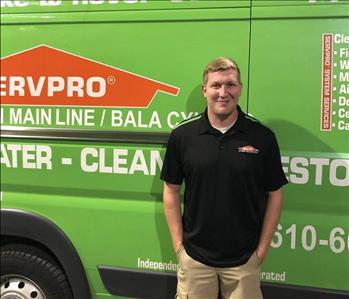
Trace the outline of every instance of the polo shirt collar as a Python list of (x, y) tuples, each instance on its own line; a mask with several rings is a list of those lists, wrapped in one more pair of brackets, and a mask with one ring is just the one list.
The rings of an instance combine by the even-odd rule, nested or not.
[[(241, 110), (240, 106), (239, 105), (237, 106), (238, 112), (238, 117), (235, 123), (225, 134), (229, 134), (234, 133), (238, 131), (245, 132), (247, 131), (247, 126), (245, 113)], [(207, 107), (203, 113), (202, 112), (203, 118), (202, 116), (201, 121), (199, 129), (199, 134), (203, 134), (208, 133), (214, 135), (220, 135), (221, 133), (220, 131), (212, 127), (209, 121), (207, 113)]]

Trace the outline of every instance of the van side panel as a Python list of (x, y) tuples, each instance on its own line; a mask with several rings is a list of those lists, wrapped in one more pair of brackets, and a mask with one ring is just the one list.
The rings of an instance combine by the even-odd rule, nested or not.
[[(348, 132), (349, 98), (348, 79), (349, 37), (348, 4), (324, 2), (301, 6), (263, 5), (258, 1), (254, 1), (252, 10), (251, 47), (251, 71), (249, 111), (252, 115), (257, 116), (275, 131), (281, 148), (283, 167), (290, 184), (285, 188), (283, 214), (272, 244), (273, 248), (262, 270), (261, 276), (267, 281), (317, 287), (349, 291), (349, 257), (348, 252), (349, 216), (349, 155)], [(271, 272), (279, 273), (287, 278), (283, 281), (276, 276), (272, 277)]]

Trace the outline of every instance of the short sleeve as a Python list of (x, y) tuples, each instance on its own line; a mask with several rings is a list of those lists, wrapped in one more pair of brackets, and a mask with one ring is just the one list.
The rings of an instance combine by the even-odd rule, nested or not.
[(265, 191), (274, 191), (280, 189), (284, 185), (288, 183), (287, 179), (283, 170), (282, 167), (280, 152), (278, 144), (275, 135), (272, 133), (269, 143), (268, 151), (266, 155), (265, 165), (264, 186)]
[(162, 171), (160, 176), (161, 180), (168, 182), (168, 183), (180, 185), (183, 181), (183, 174), (182, 165), (180, 157), (180, 151), (179, 142), (178, 138), (173, 130), (169, 137), (169, 138), (165, 155), (163, 163)]

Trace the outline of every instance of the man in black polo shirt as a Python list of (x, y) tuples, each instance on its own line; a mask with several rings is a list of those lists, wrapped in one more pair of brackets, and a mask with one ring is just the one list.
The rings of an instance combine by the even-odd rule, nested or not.
[[(276, 139), (272, 131), (243, 112), (238, 105), (242, 89), (239, 67), (232, 59), (221, 57), (209, 63), (205, 69), (203, 79), (203, 93), (207, 101), (207, 108), (204, 113), (183, 122), (172, 131), (169, 139), (161, 176), (164, 181), (164, 209), (179, 264), (177, 294), (177, 298), (206, 299), (216, 299), (219, 291), (223, 299), (262, 299), (260, 289), (259, 268), (267, 253), (280, 216), (282, 198), (281, 187), (288, 182), (282, 170), (279, 150)], [(182, 216), (180, 201), (180, 187), (185, 181), (184, 211)]]

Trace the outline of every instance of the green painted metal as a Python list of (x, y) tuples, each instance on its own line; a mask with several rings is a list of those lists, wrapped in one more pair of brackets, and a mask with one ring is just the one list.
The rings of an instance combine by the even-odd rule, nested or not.
[[(41, 1), (31, 1), (24, 7), (3, 7), (1, 18), (1, 58), (44, 44), (82, 57), (180, 88), (177, 96), (158, 92), (148, 107), (143, 108), (6, 105), (1, 105), (1, 125), (11, 127), (74, 129), (94, 131), (168, 132), (179, 122), (202, 111), (206, 105), (201, 93), (202, 69), (209, 60), (218, 56), (230, 56), (239, 62), (244, 86), (241, 104), (244, 109), (271, 127), (277, 135), (282, 153), (284, 169), (290, 181), (284, 192), (285, 201), (283, 214), (268, 257), (262, 268), (262, 279), (269, 282), (349, 291), (349, 239), (349, 165), (348, 129), (341, 129), (341, 122), (348, 123), (348, 91), (338, 92), (347, 71), (336, 68), (348, 60), (346, 36), (349, 36), (349, 4), (344, 1), (177, 1), (153, 1), (128, 3), (121, 1), (117, 4), (80, 4), (74, 6), (68, 1), (56, 6), (40, 6)], [(4, 138), (1, 145), (1, 207), (31, 211), (46, 217), (56, 224), (67, 234), (82, 259), (94, 298), (116, 298), (107, 294), (97, 271), (97, 265), (104, 265), (139, 269), (139, 260), (149, 260), (167, 263), (176, 263), (162, 208), (162, 183), (158, 178), (166, 146), (148, 144), (100, 143), (69, 140), (53, 141)], [(321, 131), (322, 52), (323, 34), (333, 34), (333, 72), (338, 78), (332, 80), (335, 87), (332, 120), (335, 126), (329, 131)], [(92, 109), (96, 120), (93, 125), (68, 123), (69, 113), (74, 110)], [(40, 122), (40, 111), (59, 111), (61, 123), (55, 115), (50, 123)], [(23, 117), (16, 121), (11, 114), (20, 109)]]
[(317, 6), (330, 5), (333, 7), (336, 5), (341, 4), (348, 4), (349, 2), (348, 0), (252, 0), (253, 6), (277, 7), (284, 6), (298, 6), (309, 7), (313, 8)]
[(6, 1), (2, 0), (2, 13), (38, 13), (61, 12), (77, 12), (82, 11), (86, 12), (95, 11), (118, 11), (165, 10), (189, 9), (212, 8), (229, 8), (250, 7), (250, 0), (207, 0), (203, 1), (189, 0), (118, 0), (120, 1), (112, 0), (36, 0)]
[[(349, 141), (348, 136), (348, 129), (344, 130), (340, 124), (349, 122), (346, 117), (340, 117), (341, 111), (348, 111), (348, 106), (333, 102), (332, 130), (328, 133), (320, 130), (321, 111), (322, 71), (322, 56), (323, 34), (330, 33), (339, 40), (343, 36), (349, 36), (348, 17), (348, 5), (336, 5), (332, 6), (324, 5), (316, 7), (314, 15), (309, 13), (313, 7), (274, 7), (270, 10), (266, 7), (256, 7), (251, 11), (256, 20), (252, 22), (251, 47), (251, 68), (249, 112), (259, 117), (276, 131), (281, 149), (285, 151), (283, 156), (284, 168), (291, 183), (285, 188), (285, 201), (283, 214), (275, 241), (283, 239), (271, 253), (264, 268), (267, 273), (279, 267), (279, 272), (285, 271), (293, 284), (318, 287), (333, 288), (334, 281), (330, 278), (336, 276), (336, 288), (348, 291), (349, 271), (349, 262), (347, 242), (349, 221), (348, 160)], [(338, 76), (348, 71), (339, 69), (340, 61), (347, 61), (349, 55), (340, 57), (339, 52), (349, 48), (347, 43), (333, 42), (333, 74)], [(348, 92), (339, 94), (339, 88), (343, 83), (338, 78), (333, 80), (333, 84), (338, 90), (333, 92), (333, 98), (343, 97), (348, 98)], [(344, 166), (336, 168), (332, 167), (338, 162)], [(335, 178), (346, 179), (342, 185)], [(307, 15), (314, 18), (303, 18)], [(287, 264), (280, 262), (287, 260)]]
[(340, 17), (347, 18), (349, 14), (348, 4), (343, 4), (337, 3), (336, 5), (332, 4), (333, 5), (296, 6), (298, 5), (290, 6), (257, 6), (257, 5), (252, 8), (252, 19), (282, 19), (291, 18), (298, 19), (303, 18), (307, 19), (320, 18), (336, 18)]

